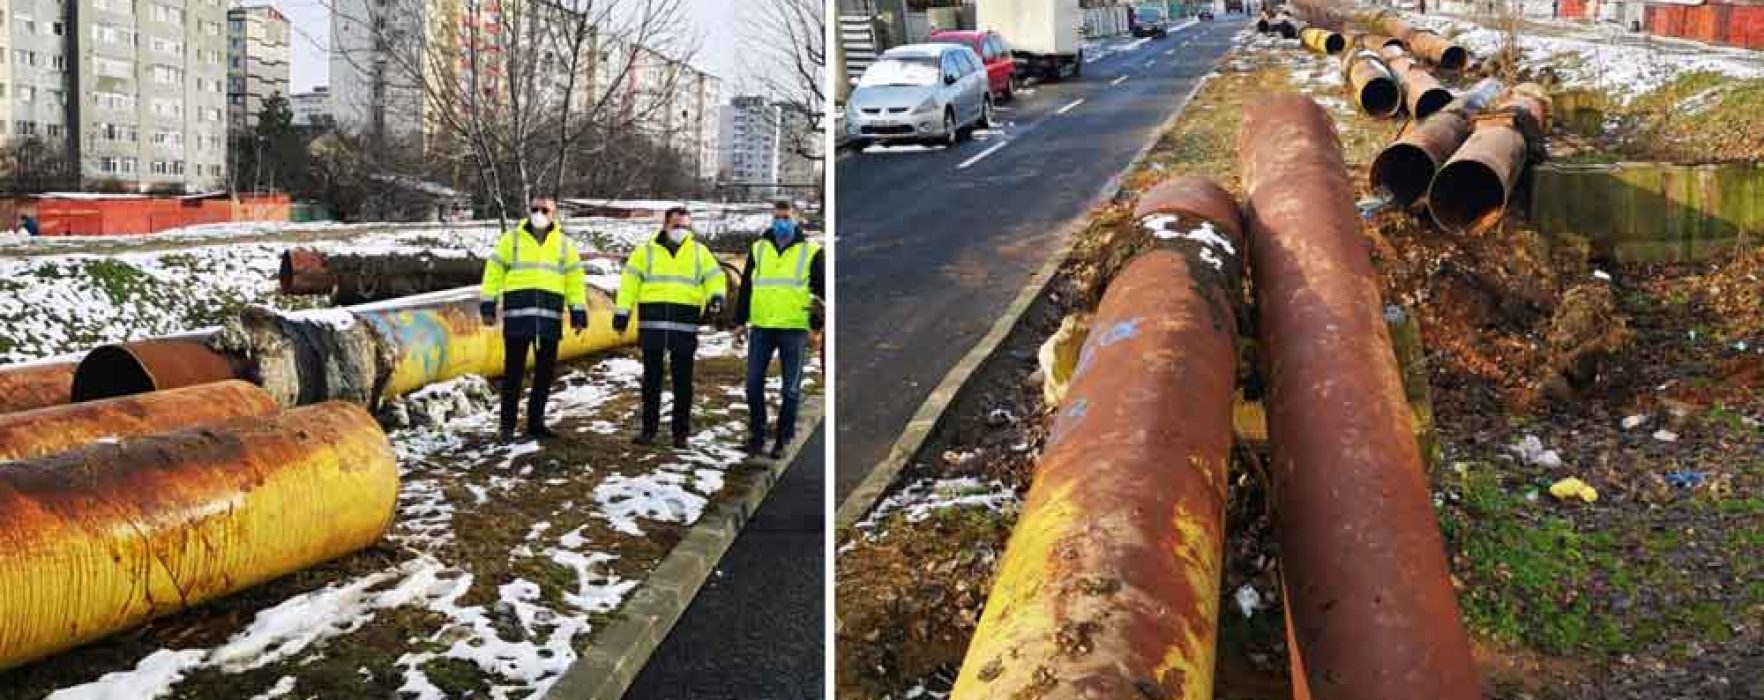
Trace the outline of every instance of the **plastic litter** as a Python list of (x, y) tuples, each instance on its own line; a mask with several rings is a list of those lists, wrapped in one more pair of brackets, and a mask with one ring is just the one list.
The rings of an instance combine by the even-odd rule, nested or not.
[(1709, 476), (1706, 472), (1682, 470), (1665, 473), (1665, 479), (1668, 484), (1676, 488), (1687, 489), (1692, 489), (1703, 484)]
[(1673, 442), (1677, 441), (1679, 437), (1677, 433), (1669, 430), (1662, 429), (1657, 431), (1651, 436), (1656, 440), (1666, 442)]
[(1588, 503), (1595, 502), (1598, 498), (1598, 493), (1595, 488), (1575, 476), (1559, 480), (1550, 486), (1549, 493), (1559, 500), (1568, 500), (1576, 498)]
[(1643, 424), (1648, 420), (1648, 416), (1644, 414), (1630, 415), (1621, 421), (1621, 427), (1626, 430), (1633, 429)]
[(1261, 607), (1261, 597), (1258, 591), (1250, 584), (1245, 584), (1235, 592), (1234, 599), (1245, 619), (1251, 618), (1254, 612)]

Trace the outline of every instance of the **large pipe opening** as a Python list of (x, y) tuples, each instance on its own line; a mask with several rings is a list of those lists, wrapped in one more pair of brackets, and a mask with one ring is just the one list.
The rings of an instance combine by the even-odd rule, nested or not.
[(134, 395), (153, 391), (155, 387), (151, 373), (141, 360), (124, 346), (108, 345), (93, 350), (79, 365), (75, 372), (72, 397), (74, 402), (79, 402)]
[(72, 401), (77, 402), (118, 397), (240, 378), (232, 360), (199, 342), (190, 340), (159, 340), (101, 346), (93, 350), (79, 364), (73, 376)]
[(1471, 160), (1459, 160), (1448, 164), (1439, 171), (1432, 184), (1429, 195), (1429, 208), (1436, 223), (1444, 229), (1457, 233), (1481, 230), (1500, 217), (1505, 205), (1507, 194), (1501, 177), (1487, 164)]
[(1461, 70), (1467, 64), (1468, 52), (1462, 46), (1450, 45), (1442, 52), (1439, 64), (1440, 69), (1451, 71)]
[(1271, 29), (1269, 21), (1265, 19), (1258, 19), (1256, 26), (1257, 31), (1261, 33), (1268, 33)]
[(1423, 91), (1416, 99), (1414, 107), (1415, 117), (1420, 120), (1442, 109), (1452, 101), (1453, 97), (1450, 91), (1442, 87), (1435, 87)]
[(1347, 43), (1345, 37), (1338, 33), (1331, 33), (1325, 40), (1325, 45), (1326, 53), (1330, 55), (1338, 54), (1346, 49)]
[(1413, 144), (1397, 143), (1383, 150), (1373, 162), (1370, 172), (1371, 183), (1375, 189), (1380, 188), (1387, 190), (1398, 204), (1407, 205), (1418, 200), (1425, 194), (1433, 177), (1436, 164), (1425, 150)]
[(1359, 101), (1362, 108), (1369, 114), (1376, 117), (1392, 117), (1400, 108), (1400, 91), (1396, 81), (1380, 76), (1369, 81), (1361, 88)]

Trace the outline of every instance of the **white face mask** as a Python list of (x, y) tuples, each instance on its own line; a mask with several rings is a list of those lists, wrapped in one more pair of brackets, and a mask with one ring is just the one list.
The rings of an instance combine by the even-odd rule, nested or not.
[(690, 230), (686, 228), (673, 228), (668, 231), (668, 236), (670, 241), (676, 244), (682, 243)]
[(548, 216), (542, 213), (532, 213), (529, 218), (530, 223), (535, 231), (541, 231), (550, 229), (551, 222)]

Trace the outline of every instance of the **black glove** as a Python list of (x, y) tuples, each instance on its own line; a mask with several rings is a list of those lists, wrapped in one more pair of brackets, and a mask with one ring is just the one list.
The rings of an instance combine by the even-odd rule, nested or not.
[(497, 306), (496, 301), (481, 301), (480, 308), (480, 314), (485, 326), (495, 325), (497, 317)]
[(589, 324), (587, 310), (575, 309), (570, 310), (570, 322), (573, 328), (579, 330), (586, 330)]
[(719, 315), (723, 312), (725, 306), (723, 297), (713, 297), (707, 305), (706, 312), (710, 315), (714, 316)]
[(613, 328), (615, 332), (621, 335), (625, 333), (629, 325), (629, 314), (620, 313), (614, 315), (613, 322)]

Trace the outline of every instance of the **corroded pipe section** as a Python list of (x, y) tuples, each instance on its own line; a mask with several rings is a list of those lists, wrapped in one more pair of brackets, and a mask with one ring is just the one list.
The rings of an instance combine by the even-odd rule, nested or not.
[(1327, 113), (1307, 98), (1289, 94), (1256, 101), (1257, 109), (1246, 111), (1238, 143), (1268, 391), (1267, 399), (1278, 537), (1293, 626), (1310, 694), (1319, 700), (1476, 700), (1482, 696), (1450, 579), (1445, 554), (1379, 298), (1378, 279), (1368, 253), (1340, 145)]
[(1405, 105), (1414, 118), (1423, 119), (1441, 109), (1453, 99), (1451, 92), (1442, 86), (1434, 76), (1399, 47), (1388, 46), (1380, 53), (1400, 81), (1405, 97)]
[(331, 402), (266, 418), (250, 418), (204, 428), (89, 447), (0, 466), (0, 573), (0, 670), (16, 666), (364, 548), (376, 542), (394, 517), (398, 485), (397, 460), (386, 436), (363, 408)]
[(1344, 72), (1354, 103), (1363, 111), (1372, 117), (1385, 118), (1393, 116), (1403, 107), (1401, 85), (1393, 71), (1377, 54), (1371, 51), (1361, 50), (1348, 55), (1344, 63)]
[(1405, 39), (1408, 48), (1413, 54), (1445, 71), (1456, 71), (1461, 70), (1468, 64), (1469, 54), (1465, 48), (1440, 36), (1432, 31), (1416, 30)]
[(1515, 186), (1528, 160), (1528, 152), (1541, 146), (1540, 141), (1548, 126), (1550, 102), (1546, 92), (1534, 83), (1523, 83), (1510, 90), (1489, 110), (1475, 118), (1472, 132), (1462, 145), (1434, 176), (1428, 192), (1429, 207), (1434, 221), (1443, 229), (1456, 233), (1479, 234), (1493, 228), (1503, 217)]
[(1393, 48), (1399, 51), (1403, 49), (1403, 42), (1392, 37), (1378, 34), (1356, 34), (1354, 39), (1358, 47), (1367, 51), (1378, 53)]
[(1336, 32), (1316, 26), (1311, 26), (1300, 31), (1300, 40), (1305, 47), (1313, 52), (1328, 55), (1338, 54), (1346, 48), (1347, 43), (1345, 37)]
[(0, 414), (31, 410), (68, 403), (71, 398), (74, 371), (78, 363), (70, 361), (53, 361), (49, 362), (35, 362), (4, 367), (0, 367)]
[(280, 409), (262, 389), (242, 381), (230, 380), (222, 382), (0, 415), (0, 462), (50, 455), (104, 439), (145, 436), (240, 418), (268, 416)]
[(1277, 33), (1284, 39), (1293, 39), (1297, 37), (1299, 32), (1300, 26), (1296, 21), (1289, 17), (1282, 17), (1270, 24), (1270, 31)]
[(1206, 180), (1188, 178), (1164, 184), (1146, 195), (1137, 214), (1163, 246), (1139, 255), (1110, 283), (1091, 332), (951, 696), (953, 700), (1037, 698), (1163, 698), (1169, 700), (1212, 700), (1235, 365), (1235, 300), (1239, 298), (1242, 243), (1238, 212), (1229, 195)]
[(1470, 90), (1461, 94), (1445, 107), (1419, 122), (1412, 122), (1396, 141), (1379, 152), (1368, 171), (1372, 188), (1387, 190), (1398, 204), (1407, 205), (1419, 199), (1425, 194), (1440, 164), (1444, 163), (1463, 143), (1471, 132), (1471, 118), (1487, 106), (1501, 92), (1502, 84), (1494, 79), (1485, 79)]
[(335, 280), (327, 270), (327, 258), (322, 252), (306, 249), (290, 249), (282, 252), (278, 273), (279, 290), (284, 294), (329, 294), (335, 285)]
[(72, 401), (77, 402), (117, 397), (249, 377), (246, 365), (243, 361), (209, 348), (205, 338), (181, 338), (140, 341), (101, 346), (90, 352), (79, 364), (75, 372), (72, 387)]

